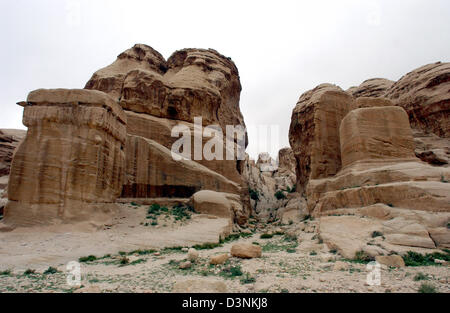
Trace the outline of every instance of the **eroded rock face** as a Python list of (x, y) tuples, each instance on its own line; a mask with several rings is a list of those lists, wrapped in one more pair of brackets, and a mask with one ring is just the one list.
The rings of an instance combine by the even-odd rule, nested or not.
[(26, 130), (12, 129), (1, 129), (0, 132), (0, 190), (6, 188), (8, 183), (9, 175), (14, 152), (21, 141), (22, 141), (26, 134)]
[(450, 137), (450, 63), (443, 63), (439, 62), (421, 67), (409, 73), (404, 76), (387, 90), (385, 97), (390, 98), (395, 104), (404, 108), (409, 116), (410, 122), (412, 127), (421, 129), (435, 134), (441, 137)]
[(236, 183), (192, 160), (176, 160), (172, 158), (171, 151), (162, 145), (152, 140), (140, 136), (128, 135), (126, 143), (126, 175), (122, 193), (122, 198), (144, 198), (167, 197), (189, 198), (193, 194), (202, 189), (207, 189), (240, 194), (241, 187)]
[(289, 134), (290, 145), (296, 158), (297, 186), (298, 190), (303, 192), (309, 179), (316, 179), (334, 176), (341, 168), (341, 156), (339, 140), (339, 128), (342, 120), (349, 110), (353, 102), (353, 97), (335, 85), (326, 84), (322, 84), (302, 95), (293, 111), (292, 116)]
[(387, 106), (385, 107), (372, 107), (356, 109), (347, 114), (341, 123), (340, 130), (341, 156), (343, 168), (356, 162), (367, 162), (385, 160), (389, 161), (414, 160), (416, 159), (414, 152), (414, 142), (407, 114), (401, 107)]
[(28, 127), (27, 135), (16, 151), (12, 164), (8, 190), (8, 203), (5, 209), (5, 222), (14, 225), (29, 225), (88, 219), (94, 219), (97, 213), (101, 215), (112, 208), (112, 204), (121, 193), (124, 177), (126, 130), (126, 116), (117, 102), (102, 92), (97, 91), (60, 89), (50, 90), (40, 90), (30, 92), (24, 111), (23, 124)]
[(158, 52), (146, 45), (138, 44), (132, 48), (119, 55), (118, 59), (112, 64), (96, 72), (86, 85), (85, 89), (94, 89), (106, 92), (119, 99), (121, 105), (124, 109), (139, 113), (146, 113), (154, 116), (185, 121), (193, 123), (194, 116), (202, 116), (204, 125), (218, 124), (225, 130), (225, 125), (240, 125), (245, 126), (243, 118), (239, 108), (239, 102), (241, 88), (238, 71), (231, 59), (224, 57), (215, 50), (191, 49), (185, 49), (177, 51), (166, 61)]
[(394, 81), (382, 78), (375, 78), (366, 80), (357, 87), (351, 87), (346, 91), (352, 95), (356, 98), (363, 97), (382, 97), (386, 92), (394, 83)]

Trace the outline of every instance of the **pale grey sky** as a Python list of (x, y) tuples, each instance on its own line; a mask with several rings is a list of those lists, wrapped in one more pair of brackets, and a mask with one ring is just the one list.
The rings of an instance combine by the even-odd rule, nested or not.
[[(323, 82), (335, 83), (345, 89), (369, 78), (380, 77), (396, 80), (408, 72), (424, 64), (439, 61), (450, 61), (450, 0), (378, 0), (253, 1), (249, 0), (161, 1), (67, 0), (0, 0), (0, 33), (2, 41), (0, 52), (1, 77), (0, 82), (0, 128), (22, 128), (22, 108), (14, 104), (25, 99), (29, 91), (39, 88), (82, 88), (94, 71), (113, 62), (118, 54), (137, 43), (147, 43), (168, 58), (175, 50), (183, 48), (213, 48), (234, 60), (239, 70), (243, 87), (240, 106), (247, 125), (280, 125), (280, 140), (269, 147), (272, 154), (280, 148), (288, 145), (288, 132), (292, 110), (301, 94)], [(249, 131), (249, 151), (254, 156), (258, 149), (258, 137), (255, 131)]]

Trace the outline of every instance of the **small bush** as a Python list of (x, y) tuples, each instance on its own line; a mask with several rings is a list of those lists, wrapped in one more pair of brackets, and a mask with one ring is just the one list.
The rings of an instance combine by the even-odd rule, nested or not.
[(207, 250), (216, 248), (221, 246), (221, 244), (219, 243), (206, 243), (202, 244), (194, 245), (193, 248), (197, 250)]
[(0, 271), (0, 276), (7, 276), (11, 275), (11, 270), (7, 269), (9, 270)]
[(97, 260), (97, 257), (93, 255), (90, 255), (86, 257), (81, 257), (79, 258), (79, 262), (82, 263), (91, 262)]
[(30, 275), (35, 274), (35, 270), (33, 269), (27, 269), (24, 273), (24, 275)]
[(374, 258), (368, 255), (366, 252), (362, 251), (359, 251), (355, 253), (355, 256), (354, 261), (358, 263), (368, 263), (375, 260), (374, 259)]
[(310, 254), (310, 256), (314, 256), (318, 254), (317, 253), (316, 251), (311, 251)]
[(371, 236), (372, 238), (384, 236), (382, 235), (384, 234), (378, 231), (373, 231)]
[(120, 261), (121, 266), (122, 265), (126, 265), (129, 264), (129, 259), (126, 257), (122, 257)]
[(49, 267), (43, 274), (48, 275), (57, 273), (58, 271), (57, 269), (53, 267)]
[(435, 287), (433, 285), (425, 283), (422, 283), (418, 291), (420, 293), (437, 293), (437, 291)]
[(261, 234), (260, 238), (263, 239), (268, 239), (273, 238), (273, 235), (272, 234), (264, 233), (265, 234)]
[(285, 199), (287, 198), (285, 194), (281, 191), (277, 191), (274, 196), (279, 200)]
[(418, 273), (417, 273), (413, 279), (415, 281), (427, 280), (428, 278), (429, 277), (421, 272), (420, 272)]
[(259, 192), (250, 188), (248, 189), (249, 191), (250, 197), (252, 200), (259, 201)]
[(220, 273), (220, 275), (226, 278), (232, 278), (243, 275), (243, 273), (240, 266), (236, 266), (232, 267), (224, 268)]
[(247, 274), (240, 280), (241, 284), (249, 284), (257, 282), (255, 278), (250, 276), (249, 273), (245, 273)]

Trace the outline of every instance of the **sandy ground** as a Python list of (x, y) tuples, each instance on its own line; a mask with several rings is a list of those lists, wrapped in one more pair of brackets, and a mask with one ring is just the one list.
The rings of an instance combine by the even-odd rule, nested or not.
[[(18, 230), (8, 233), (0, 233), (0, 292), (68, 292), (87, 291), (110, 292), (171, 292), (175, 283), (190, 280), (220, 281), (225, 283), (228, 292), (402, 292), (417, 292), (422, 283), (430, 284), (439, 292), (450, 293), (450, 268), (444, 265), (420, 267), (381, 268), (381, 286), (369, 286), (366, 279), (369, 272), (366, 265), (343, 260), (318, 240), (315, 233), (316, 221), (282, 226), (259, 226), (250, 236), (224, 243), (214, 248), (199, 250), (200, 256), (189, 269), (180, 269), (179, 264), (187, 258), (187, 247), (201, 243), (216, 242), (227, 221), (222, 219), (210, 219), (205, 216), (195, 215), (189, 220), (175, 222), (170, 217), (160, 216), (157, 226), (144, 226), (147, 206), (136, 207), (123, 204), (120, 214), (112, 225), (100, 230), (89, 224), (77, 226), (77, 231), (51, 232), (58, 229), (41, 229), (37, 236), (36, 230)], [(261, 245), (263, 253), (261, 258), (245, 260), (231, 257), (224, 265), (210, 265), (209, 260), (212, 255), (227, 253), (236, 242), (249, 242)], [(67, 262), (95, 254), (96, 260), (81, 263), (82, 288), (69, 286), (66, 281), (67, 275), (66, 266)], [(276, 233), (271, 239), (261, 239), (261, 233)], [(242, 275), (229, 275), (230, 268), (239, 269)], [(57, 273), (44, 273), (51, 266), (56, 268)], [(180, 247), (177, 249), (167, 249), (167, 247)], [(336, 269), (336, 262), (342, 266)]]

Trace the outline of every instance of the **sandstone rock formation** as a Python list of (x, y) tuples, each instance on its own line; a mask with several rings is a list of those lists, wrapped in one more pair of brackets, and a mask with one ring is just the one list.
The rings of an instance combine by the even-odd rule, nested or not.
[[(167, 61), (157, 52), (149, 46), (138, 44), (119, 55), (114, 63), (96, 72), (84, 88), (103, 91), (118, 99), (128, 118), (127, 135), (127, 154), (126, 181), (122, 196), (128, 198), (156, 196), (167, 196), (188, 197), (202, 189), (239, 194), (246, 210), (250, 210), (247, 184), (241, 177), (242, 160), (238, 159), (237, 151), (240, 137), (229, 133), (227, 126), (235, 126), (241, 131), (244, 149), (247, 143), (244, 121), (239, 108), (239, 101), (241, 88), (238, 71), (234, 63), (214, 50), (186, 49), (175, 52)], [(168, 153), (179, 138), (172, 136), (173, 127), (181, 125), (189, 131), (191, 145), (190, 162), (175, 162)], [(218, 125), (221, 132), (218, 146), (223, 152), (218, 158), (210, 159), (201, 154), (199, 159), (194, 152), (196, 141), (200, 137), (201, 153), (213, 137), (213, 133), (206, 133), (208, 125)], [(201, 117), (201, 124), (197, 127), (195, 117)], [(157, 160), (150, 155), (160, 154)], [(228, 159), (229, 151), (233, 157)]]
[(58, 89), (54, 90), (37, 90), (30, 93), (24, 111), (23, 123), (28, 127), (27, 136), (17, 149), (12, 164), (8, 190), (8, 203), (5, 209), (5, 223), (12, 225), (28, 225), (85, 219), (95, 219), (96, 214), (102, 215), (105, 211), (109, 211), (121, 191), (124, 177), (126, 130), (126, 116), (118, 104), (106, 94), (98, 91)]
[[(434, 64), (416, 70), (395, 83), (384, 80), (368, 80), (359, 87), (343, 92), (338, 86), (323, 84), (303, 94), (293, 112), (290, 131), (290, 140), (296, 159), (298, 190), (305, 193), (309, 213), (320, 217), (319, 236), (325, 243), (345, 257), (352, 258), (360, 252), (373, 257), (409, 249), (428, 249), (445, 248), (450, 240), (448, 225), (450, 218), (450, 193), (448, 159), (450, 146), (448, 138), (439, 138), (435, 134), (446, 137), (448, 88), (446, 79), (447, 64)], [(374, 239), (371, 233), (385, 234)]]
[(350, 88), (346, 91), (356, 98), (363, 97), (383, 97), (386, 92), (394, 83), (394, 81), (382, 78), (375, 78), (366, 80), (358, 86)]
[(389, 88), (384, 96), (390, 99), (397, 105), (401, 106), (405, 109), (409, 116), (412, 127), (421, 129), (435, 134), (441, 137), (450, 137), (450, 63), (444, 63), (438, 62), (433, 64), (429, 64), (419, 68), (407, 74)]
[(316, 179), (323, 178), (335, 175), (341, 168), (341, 158), (339, 140), (339, 129), (341, 121), (348, 112), (351, 104), (353, 100), (352, 96), (345, 92), (337, 86), (328, 84), (322, 84), (302, 95), (293, 111), (292, 116), (289, 134), (290, 144), (296, 158), (297, 187), (298, 191), (303, 192), (309, 179)]

